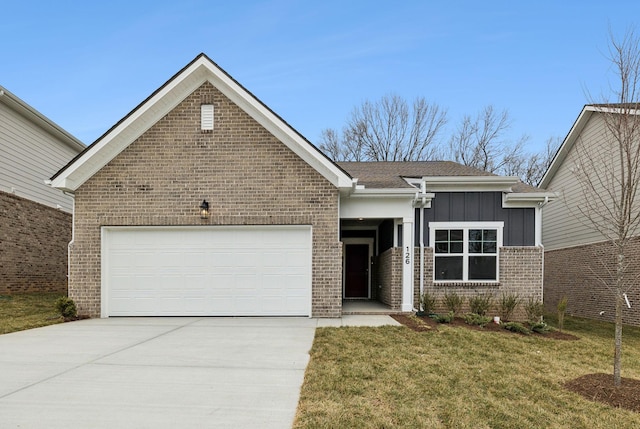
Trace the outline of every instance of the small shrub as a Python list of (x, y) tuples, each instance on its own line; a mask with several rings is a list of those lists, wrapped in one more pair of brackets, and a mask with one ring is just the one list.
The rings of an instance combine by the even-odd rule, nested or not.
[(438, 323), (450, 323), (454, 320), (455, 316), (456, 315), (452, 312), (448, 312), (450, 313), (442, 314), (437, 314), (432, 316), (433, 319)]
[(501, 320), (505, 321), (509, 321), (519, 303), (520, 303), (520, 299), (518, 295), (510, 293), (507, 294), (503, 293), (499, 301), (499, 307), (498, 312)]
[(473, 297), (469, 298), (469, 304), (471, 312), (483, 316), (485, 316), (489, 310), (492, 304), (493, 300), (492, 296), (488, 294), (480, 294), (482, 295), (477, 295)]
[(436, 298), (427, 291), (426, 292), (425, 290), (420, 298), (420, 302), (422, 309), (423, 312), (428, 315), (433, 314), (436, 304)]
[(77, 317), (77, 309), (75, 303), (71, 298), (65, 297), (61, 297), (56, 300), (55, 305), (56, 308), (63, 318), (73, 318)]
[(531, 325), (530, 328), (531, 331), (541, 334), (544, 334), (550, 331), (550, 327), (544, 322), (536, 322)]
[(528, 329), (522, 324), (517, 322), (507, 322), (502, 325), (505, 329), (509, 330), (509, 331), (523, 334), (528, 335), (532, 332)]
[(483, 327), (493, 320), (492, 319), (492, 318), (474, 313), (466, 313), (463, 317), (464, 320), (466, 324), (473, 325)]
[(544, 306), (542, 302), (536, 297), (530, 296), (524, 306), (528, 321), (534, 323), (540, 322), (544, 313)]
[(443, 297), (443, 302), (445, 306), (449, 311), (449, 312), (453, 312), (456, 316), (460, 314), (464, 302), (464, 298), (454, 292), (445, 292), (444, 299)]
[(568, 302), (567, 296), (563, 296), (558, 303), (557, 307), (558, 315), (558, 328), (561, 332), (562, 331), (564, 326), (564, 318)]

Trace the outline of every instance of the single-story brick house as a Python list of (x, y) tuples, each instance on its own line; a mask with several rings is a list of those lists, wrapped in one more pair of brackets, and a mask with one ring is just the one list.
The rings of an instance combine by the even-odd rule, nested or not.
[(372, 163), (335, 163), (202, 53), (52, 178), (51, 185), (75, 195), (74, 237), (70, 247), (70, 295), (83, 313), (94, 317), (176, 315), (300, 315), (318, 317), (340, 317), (344, 299), (377, 299), (396, 310), (411, 311), (418, 305), (416, 295), (420, 289), (431, 288), (437, 293), (450, 288), (466, 293), (510, 291), (542, 297), (541, 209), (551, 194), (522, 184), (516, 178), (496, 176), (450, 162)]
[(81, 142), (41, 113), (4, 87), (0, 86), (0, 294), (50, 291), (63, 293), (67, 292), (67, 247), (71, 236), (73, 199), (62, 192), (45, 185), (45, 181), (66, 164), (85, 148)]

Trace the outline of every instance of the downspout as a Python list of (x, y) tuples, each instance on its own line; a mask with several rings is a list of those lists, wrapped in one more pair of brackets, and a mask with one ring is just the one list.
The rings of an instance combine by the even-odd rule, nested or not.
[(537, 244), (541, 247), (542, 253), (542, 274), (541, 272), (542, 278), (542, 285), (543, 285), (541, 293), (541, 302), (544, 302), (544, 276), (545, 270), (544, 251), (544, 247), (542, 243), (542, 210), (545, 205), (549, 203), (549, 196), (545, 196), (545, 198), (543, 202), (538, 203), (538, 209), (537, 207), (539, 221), (536, 224), (536, 233), (538, 236), (538, 229), (539, 231), (539, 241), (537, 236), (536, 238)]
[(422, 297), (424, 293), (424, 209), (426, 202), (426, 197), (424, 196), (426, 193), (426, 181), (422, 180), (421, 183), (421, 190), (422, 198), (420, 208), (420, 223), (419, 234), (420, 256), (420, 284), (419, 289), (420, 293), (419, 298), (419, 310), (423, 311), (422, 304)]

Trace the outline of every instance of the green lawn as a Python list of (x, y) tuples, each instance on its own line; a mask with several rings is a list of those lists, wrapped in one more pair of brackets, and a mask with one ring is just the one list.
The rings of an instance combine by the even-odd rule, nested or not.
[[(565, 322), (565, 331), (581, 337), (579, 341), (559, 341), (541, 337), (474, 331), (442, 325), (435, 331), (417, 333), (405, 327), (358, 328), (322, 328), (317, 331), (299, 402), (295, 428), (632, 428), (640, 428), (640, 414), (588, 401), (564, 389), (561, 383), (585, 374), (612, 371), (613, 341), (613, 328), (611, 324), (568, 318)], [(640, 378), (640, 329), (625, 327), (623, 345), (623, 377)]]
[(28, 294), (0, 295), (0, 334), (4, 334), (27, 329), (59, 323), (63, 321), (55, 307), (55, 301), (60, 297), (65, 295), (59, 293), (32, 293)]

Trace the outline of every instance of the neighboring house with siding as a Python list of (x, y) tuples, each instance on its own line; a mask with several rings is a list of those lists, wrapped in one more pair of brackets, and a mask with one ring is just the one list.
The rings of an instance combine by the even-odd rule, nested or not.
[(202, 53), (52, 178), (52, 186), (75, 195), (74, 240), (70, 247), (70, 296), (76, 300), (80, 313), (92, 316), (281, 315), (340, 317), (344, 299), (378, 300), (397, 312), (417, 309), (419, 291), (428, 289), (441, 296), (446, 289), (465, 294), (510, 292), (541, 298), (542, 290), (541, 208), (551, 194), (521, 184), (517, 178), (495, 176), (451, 162), (365, 163), (335, 163)]
[(66, 291), (67, 279), (67, 247), (71, 237), (73, 198), (45, 184), (46, 180), (85, 148), (81, 142), (6, 89), (0, 86), (0, 294), (49, 290)]
[[(561, 195), (559, 200), (545, 209), (544, 216), (543, 241), (546, 261), (544, 287), (545, 304), (548, 311), (555, 311), (558, 301), (565, 295), (568, 300), (567, 312), (577, 316), (610, 321), (614, 319), (615, 311), (614, 294), (599, 278), (607, 278), (607, 271), (615, 272), (613, 249), (603, 236), (577, 208), (585, 196), (576, 177), (575, 169), (584, 165), (580, 154), (586, 152), (606, 168), (618, 168), (617, 158), (607, 151), (602, 143), (608, 139), (604, 115), (615, 111), (613, 105), (585, 105), (559, 149), (540, 185)], [(632, 308), (623, 308), (623, 323), (640, 326), (640, 291), (637, 286), (627, 295)], [(633, 239), (629, 252), (632, 276), (640, 276), (640, 241)], [(597, 192), (602, 198), (606, 192)]]

